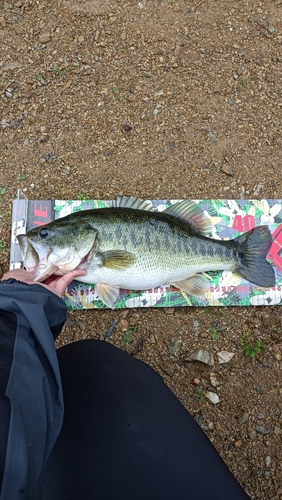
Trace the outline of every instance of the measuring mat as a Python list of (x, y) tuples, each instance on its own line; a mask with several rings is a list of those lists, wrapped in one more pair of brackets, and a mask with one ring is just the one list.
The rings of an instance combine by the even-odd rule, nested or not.
[[(282, 200), (273, 199), (251, 200), (234, 200), (223, 199), (219, 200), (194, 200), (210, 219), (213, 227), (211, 237), (217, 239), (233, 239), (240, 234), (246, 232), (255, 227), (267, 224), (273, 236), (273, 243), (267, 256), (274, 269), (276, 278), (276, 286), (270, 288), (260, 287), (250, 283), (236, 274), (229, 271), (220, 271), (205, 273), (211, 283), (209, 289), (202, 298), (192, 296), (180, 291), (173, 286), (165, 285), (147, 291), (121, 290), (119, 298), (114, 308), (166, 307), (191, 306), (243, 306), (276, 305), (282, 304)], [(54, 220), (80, 210), (86, 210), (98, 208), (111, 207), (112, 201), (90, 200), (28, 200), (20, 190), (17, 199), (13, 201), (12, 229), (11, 240), (10, 270), (23, 267), (21, 252), (16, 238), (17, 234), (24, 234), (34, 227), (44, 225)], [(74, 309), (106, 308), (105, 304), (99, 299), (95, 291), (95, 286), (74, 281), (68, 288), (63, 298), (68, 309)], [(150, 200), (157, 210), (161, 211), (180, 200)]]

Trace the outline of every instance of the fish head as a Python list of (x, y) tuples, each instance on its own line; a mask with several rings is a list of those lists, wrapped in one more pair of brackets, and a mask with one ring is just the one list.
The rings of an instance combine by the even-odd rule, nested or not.
[(21, 251), (23, 256), (24, 266), (31, 275), (34, 281), (43, 281), (53, 274), (57, 274), (62, 275), (78, 267), (82, 268), (87, 261), (88, 257), (93, 253), (97, 245), (97, 240), (98, 232), (85, 221), (68, 218), (54, 221), (44, 226), (34, 228), (25, 235), (18, 235), (17, 237)]

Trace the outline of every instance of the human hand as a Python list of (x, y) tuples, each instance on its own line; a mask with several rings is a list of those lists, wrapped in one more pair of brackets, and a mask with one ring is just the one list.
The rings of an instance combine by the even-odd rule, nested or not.
[(42, 286), (48, 290), (54, 293), (61, 298), (63, 295), (68, 285), (78, 276), (82, 276), (86, 275), (86, 271), (81, 269), (76, 269), (67, 273), (62, 276), (53, 276), (48, 279), (46, 283), (38, 283), (33, 281), (31, 276), (26, 270), (20, 269), (15, 269), (4, 274), (1, 281), (9, 279), (14, 279), (25, 283), (30, 285), (37, 284)]

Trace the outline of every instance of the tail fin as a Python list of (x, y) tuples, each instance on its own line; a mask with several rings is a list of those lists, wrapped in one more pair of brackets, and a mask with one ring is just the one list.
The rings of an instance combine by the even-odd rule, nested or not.
[(270, 263), (266, 259), (266, 257), (273, 241), (271, 235), (270, 229), (266, 225), (257, 227), (242, 235), (241, 235), (234, 240), (239, 244), (239, 264), (236, 270), (242, 277), (259, 286), (267, 287), (271, 287), (275, 285), (275, 273)]

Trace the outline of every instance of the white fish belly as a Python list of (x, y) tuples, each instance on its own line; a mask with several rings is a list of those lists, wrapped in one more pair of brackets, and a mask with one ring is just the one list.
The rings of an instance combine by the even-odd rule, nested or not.
[(215, 263), (203, 263), (195, 265), (195, 263), (189, 263), (175, 266), (173, 269), (166, 266), (162, 266), (152, 261), (141, 258), (138, 258), (135, 264), (124, 270), (111, 269), (103, 266), (94, 269), (89, 266), (87, 270), (87, 275), (80, 278), (75, 278), (82, 281), (92, 283), (106, 283), (126, 289), (130, 289), (145, 290), (169, 283), (174, 283), (188, 278), (197, 273), (210, 271), (223, 270), (232, 270), (232, 264), (213, 262)]

